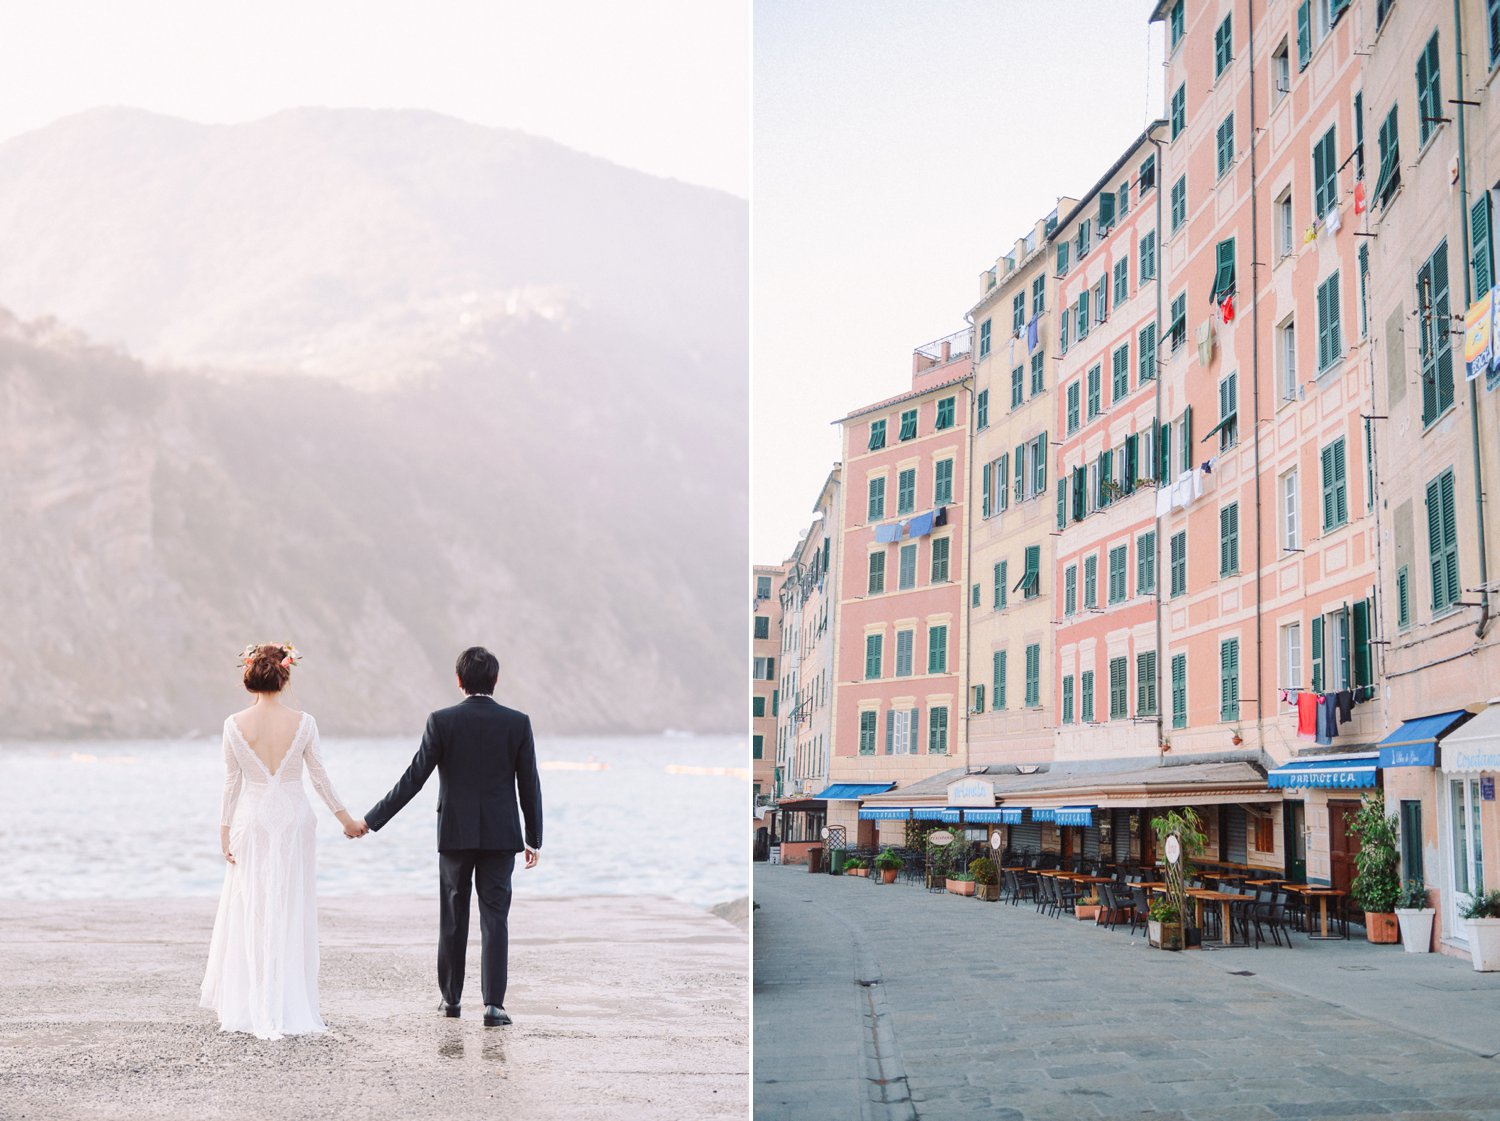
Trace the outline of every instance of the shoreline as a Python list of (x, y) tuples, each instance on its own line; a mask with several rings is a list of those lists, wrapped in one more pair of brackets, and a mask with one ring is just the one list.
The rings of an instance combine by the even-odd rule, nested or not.
[(641, 896), (516, 897), (511, 914), (509, 1029), (484, 1029), (479, 1018), (477, 911), (472, 922), (464, 1017), (448, 1020), (436, 1012), (436, 897), (347, 896), (320, 898), (321, 1007), (329, 1032), (269, 1042), (219, 1030), (216, 1018), (196, 1005), (216, 902), (212, 899), (6, 902), (0, 909), (0, 1079), (7, 1116), (28, 1121), (86, 1119), (314, 1119), (345, 1109), (401, 1118), (446, 1118), (477, 1107), (511, 1111), (529, 1118), (742, 1118), (748, 1107), (749, 937), (728, 918), (673, 900)]

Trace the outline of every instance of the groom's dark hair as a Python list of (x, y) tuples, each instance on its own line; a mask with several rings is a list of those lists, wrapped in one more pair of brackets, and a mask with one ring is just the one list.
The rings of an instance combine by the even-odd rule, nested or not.
[(499, 660), (485, 648), (476, 646), (464, 650), (457, 659), (456, 670), (461, 686), (466, 694), (473, 695), (477, 694), (492, 695), (498, 678)]

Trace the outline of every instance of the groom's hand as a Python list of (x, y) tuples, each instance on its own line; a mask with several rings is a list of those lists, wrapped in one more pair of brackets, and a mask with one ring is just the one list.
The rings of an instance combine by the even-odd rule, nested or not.
[(527, 869), (531, 869), (537, 866), (539, 859), (539, 854), (537, 850), (527, 847), (525, 851), (524, 866)]
[(369, 832), (369, 828), (364, 819), (354, 819), (345, 825), (345, 836), (351, 839), (359, 838), (365, 835)]

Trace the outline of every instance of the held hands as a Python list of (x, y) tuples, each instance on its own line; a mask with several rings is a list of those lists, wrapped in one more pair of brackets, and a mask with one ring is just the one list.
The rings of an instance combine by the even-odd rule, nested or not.
[(363, 819), (354, 819), (344, 810), (337, 815), (344, 828), (344, 835), (351, 840), (365, 836), (369, 831), (369, 827)]

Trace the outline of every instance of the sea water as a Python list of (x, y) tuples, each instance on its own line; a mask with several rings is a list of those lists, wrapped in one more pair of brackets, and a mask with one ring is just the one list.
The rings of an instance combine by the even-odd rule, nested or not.
[[(224, 772), (221, 743), (213, 740), (0, 743), (0, 899), (109, 899), (215, 896), (221, 888), (225, 867), (218, 843)], [(749, 894), (745, 818), (750, 798), (744, 740), (735, 736), (666, 736), (662, 737), (550, 738), (538, 744), (544, 811), (544, 840), (539, 868), (516, 873), (515, 890), (528, 895), (664, 895), (703, 907)], [(432, 894), (437, 889), (436, 813), (437, 775), (380, 832), (350, 841), (304, 778), (318, 821), (318, 890), (322, 896)], [(320, 750), (335, 789), (355, 817), (362, 816), (403, 773), (416, 748), (414, 739), (325, 739)]]

